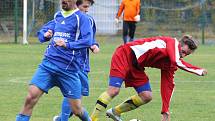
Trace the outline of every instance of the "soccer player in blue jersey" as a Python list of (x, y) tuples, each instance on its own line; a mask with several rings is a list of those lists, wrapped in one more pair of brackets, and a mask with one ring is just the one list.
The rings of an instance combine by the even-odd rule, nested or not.
[(76, 0), (61, 0), (62, 11), (56, 12), (54, 19), (44, 26), (38, 33), (38, 37), (41, 43), (48, 41), (50, 41), (45, 53), (44, 58), (38, 68), (31, 81), (26, 99), (23, 107), (20, 112), (16, 117), (16, 121), (29, 121), (34, 107), (43, 93), (48, 93), (49, 89), (55, 86), (59, 87), (64, 97), (67, 97), (70, 103), (73, 113), (77, 116), (83, 121), (90, 121), (88, 113), (81, 105), (81, 96), (82, 98), (81, 90), (82, 86), (78, 72), (82, 70), (83, 63), (88, 59), (85, 51), (92, 46), (93, 34), (91, 24), (87, 15), (82, 12), (77, 8), (76, 4)]
[[(84, 96), (88, 96), (89, 94), (89, 84), (88, 75), (87, 75), (90, 70), (89, 63), (89, 49), (86, 50), (88, 57), (88, 61), (86, 61), (83, 65), (83, 71), (79, 71), (79, 75), (81, 80), (82, 86), (82, 95)], [(68, 121), (71, 116), (73, 115), (73, 111), (71, 109), (69, 102), (67, 98), (64, 98), (62, 103), (62, 107), (60, 115), (56, 116), (54, 116), (53, 121)], [(86, 13), (88, 12), (90, 5), (91, 7), (94, 3), (94, 0), (77, 0), (77, 2), (76, 3), (78, 8), (82, 11)], [(93, 53), (97, 53), (99, 52), (99, 48), (98, 44), (95, 39), (96, 27), (95, 22), (92, 17), (88, 15), (91, 22), (91, 24), (93, 31), (93, 44), (90, 49), (91, 49)]]

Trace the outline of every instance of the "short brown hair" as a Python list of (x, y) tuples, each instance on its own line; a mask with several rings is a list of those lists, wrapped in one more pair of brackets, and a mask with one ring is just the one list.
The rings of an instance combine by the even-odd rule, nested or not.
[(189, 49), (194, 50), (196, 50), (198, 47), (198, 41), (193, 39), (192, 36), (188, 35), (184, 35), (181, 39), (180, 42), (183, 47), (184, 44), (188, 45)]
[(77, 0), (76, 5), (78, 6), (84, 3), (82, 2), (84, 1), (89, 1), (91, 4), (92, 5), (95, 3), (94, 0)]

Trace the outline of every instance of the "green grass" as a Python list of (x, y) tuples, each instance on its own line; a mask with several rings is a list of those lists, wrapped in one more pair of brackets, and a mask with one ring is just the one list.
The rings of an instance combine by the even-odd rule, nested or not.
[[(201, 66), (208, 69), (209, 74), (205, 77), (199, 77), (180, 70), (176, 73), (175, 78), (176, 86), (171, 105), (171, 117), (172, 121), (213, 121), (215, 112), (215, 81), (214, 79), (215, 71), (214, 67), (215, 63), (215, 46), (210, 46), (200, 46), (196, 53), (185, 59), (192, 64)], [(21, 45), (17, 44), (0, 44), (0, 94), (1, 92), (0, 101), (0, 121), (14, 121), (16, 115), (22, 107), (28, 88), (28, 83), (41, 60), (43, 56), (43, 53), (47, 45), (43, 44)], [(91, 81), (90, 92), (90, 96), (83, 99), (83, 103), (87, 110), (91, 113), (97, 98), (107, 87), (107, 82), (109, 71), (109, 65), (113, 51), (121, 43), (120, 39), (116, 40), (116, 38), (108, 37), (110, 38), (100, 38), (97, 40), (102, 40), (100, 43), (101, 52), (99, 54), (91, 56), (91, 73), (88, 75)], [(159, 121), (160, 119), (161, 100), (160, 95), (160, 74), (159, 70), (148, 68), (147, 72), (150, 78), (150, 81), (153, 92), (153, 100), (149, 104), (145, 105), (134, 111), (129, 112), (121, 117), (126, 121), (135, 118), (145, 121)], [(51, 121), (53, 116), (59, 113), (62, 97), (58, 88), (53, 88), (48, 95), (44, 94), (44, 95), (34, 109), (31, 121)], [(116, 105), (135, 93), (135, 91), (131, 88), (122, 88), (120, 93), (111, 103), (108, 107), (109, 108)], [(103, 115), (100, 121), (111, 121)], [(73, 121), (78, 121), (78, 118), (72, 118)]]

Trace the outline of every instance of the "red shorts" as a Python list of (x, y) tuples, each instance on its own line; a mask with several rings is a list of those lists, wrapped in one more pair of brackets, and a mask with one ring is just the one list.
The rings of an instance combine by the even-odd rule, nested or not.
[(144, 69), (145, 68), (140, 69), (136, 68), (133, 63), (134, 63), (135, 60), (136, 62), (136, 58), (134, 54), (131, 49), (126, 49), (122, 46), (118, 47), (112, 57), (110, 72), (110, 76), (122, 78), (125, 82), (125, 86), (128, 87), (136, 87), (141, 86), (148, 82), (149, 80), (147, 75), (145, 74)]

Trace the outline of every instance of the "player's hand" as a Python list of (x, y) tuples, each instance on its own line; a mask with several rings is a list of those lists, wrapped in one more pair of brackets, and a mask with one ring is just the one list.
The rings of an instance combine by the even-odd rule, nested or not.
[(92, 52), (96, 54), (97, 53), (100, 51), (99, 47), (97, 45), (93, 45), (89, 48), (93, 51)]
[(66, 49), (66, 44), (64, 40), (62, 39), (57, 39), (59, 40), (55, 40), (55, 46), (65, 47)]
[(163, 113), (161, 116), (161, 121), (170, 121), (170, 115), (166, 113)]
[(118, 18), (115, 18), (115, 23), (118, 24), (120, 22)]
[(205, 69), (203, 69), (202, 76), (208, 75), (207, 74), (207, 70)]
[(44, 37), (49, 38), (50, 38), (54, 35), (53, 34), (52, 30), (48, 30), (45, 34), (44, 32)]
[(140, 15), (136, 15), (134, 18), (136, 22), (139, 22), (140, 20)]

